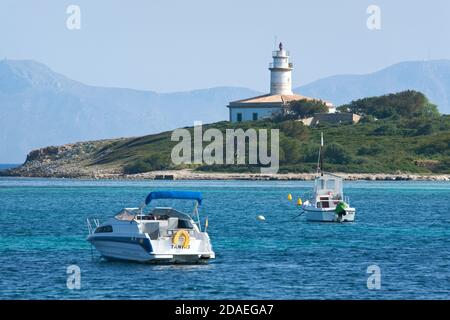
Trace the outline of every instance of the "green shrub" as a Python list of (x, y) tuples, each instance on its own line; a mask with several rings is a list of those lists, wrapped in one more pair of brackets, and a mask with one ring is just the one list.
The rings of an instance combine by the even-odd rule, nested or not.
[(377, 97), (371, 97), (357, 100), (345, 105), (339, 107), (338, 110), (343, 111), (356, 113), (365, 116), (371, 115), (379, 119), (384, 119), (397, 116), (409, 118), (420, 116), (434, 117), (439, 115), (436, 105), (431, 104), (428, 100), (425, 95), (420, 92), (410, 90), (401, 92)]
[(152, 154), (147, 161), (152, 168), (152, 170), (160, 170), (165, 169), (165, 164), (166, 162), (161, 155), (157, 154)]
[(288, 120), (288, 121), (281, 122), (279, 127), (281, 132), (285, 135), (292, 138), (302, 140), (306, 140), (308, 137), (308, 131), (306, 127), (302, 122), (293, 120)]
[(433, 125), (430, 123), (423, 123), (418, 126), (416, 130), (416, 135), (429, 135), (433, 133), (434, 131)]
[(306, 144), (306, 143), (300, 145), (301, 154), (302, 154), (301, 160), (304, 162), (313, 162), (311, 163), (317, 162), (320, 147), (319, 144)]
[(443, 140), (439, 140), (437, 141), (433, 141), (422, 143), (416, 150), (417, 154), (425, 155), (446, 154), (444, 153), (450, 154), (450, 140), (447, 141)]
[(328, 162), (336, 164), (347, 164), (351, 162), (352, 161), (352, 157), (349, 153), (343, 146), (337, 143), (332, 143), (326, 146), (325, 145), (324, 156), (327, 162)]
[(373, 131), (373, 135), (380, 136), (391, 136), (399, 134), (399, 131), (395, 123), (389, 123), (380, 126)]
[(357, 155), (362, 156), (371, 156), (379, 154), (382, 150), (382, 149), (379, 145), (371, 144), (369, 145), (362, 146), (358, 149), (357, 154)]
[(147, 163), (141, 160), (138, 160), (124, 166), (123, 170), (125, 174), (135, 174), (139, 173), (148, 172), (152, 170), (150, 165)]
[(310, 100), (304, 99), (302, 100), (291, 101), (288, 105), (284, 113), (277, 115), (274, 119), (275, 122), (279, 122), (289, 120), (293, 120), (306, 118), (314, 116), (315, 113), (323, 113), (328, 112), (328, 108), (324, 102), (320, 100)]
[(301, 156), (299, 143), (295, 140), (290, 138), (283, 138), (280, 142), (280, 162), (284, 164), (288, 163), (293, 164), (298, 162)]
[(152, 171), (161, 170), (165, 168), (164, 159), (160, 156), (162, 155), (154, 154), (147, 159), (143, 160), (138, 160), (134, 161), (131, 163), (124, 166), (123, 170), (125, 174), (134, 174), (148, 172)]
[(447, 158), (439, 162), (439, 164), (436, 169), (436, 171), (443, 173), (450, 173), (450, 158)]

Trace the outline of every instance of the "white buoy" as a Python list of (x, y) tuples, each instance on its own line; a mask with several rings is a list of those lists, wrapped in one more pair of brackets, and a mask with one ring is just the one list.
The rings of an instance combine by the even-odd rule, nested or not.
[(257, 218), (257, 220), (261, 221), (265, 221), (266, 220), (264, 216), (262, 215), (258, 215)]

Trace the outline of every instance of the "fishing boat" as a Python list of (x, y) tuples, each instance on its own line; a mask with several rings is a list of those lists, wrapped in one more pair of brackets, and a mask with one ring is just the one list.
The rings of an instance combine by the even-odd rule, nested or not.
[(343, 187), (343, 179), (336, 175), (329, 173), (323, 172), (323, 134), (321, 134), (321, 144), (319, 152), (319, 156), (317, 166), (317, 175), (314, 182), (314, 186), (312, 196), (302, 204), (302, 208), (306, 217), (307, 221), (326, 222), (354, 222), (356, 210), (350, 206), (350, 198), (344, 196)]
[[(101, 256), (108, 260), (124, 260), (140, 262), (193, 263), (204, 262), (216, 258), (207, 232), (208, 222), (207, 217), (202, 231), (198, 208), (202, 202), (202, 195), (198, 192), (174, 191), (158, 191), (149, 193), (143, 205), (137, 208), (124, 208), (112, 218), (100, 224), (98, 219), (87, 219), (89, 233), (87, 240), (100, 252)], [(171, 207), (156, 207), (147, 209), (150, 203), (159, 199), (172, 199), (193, 200), (195, 204), (192, 214), (188, 214), (177, 210)]]

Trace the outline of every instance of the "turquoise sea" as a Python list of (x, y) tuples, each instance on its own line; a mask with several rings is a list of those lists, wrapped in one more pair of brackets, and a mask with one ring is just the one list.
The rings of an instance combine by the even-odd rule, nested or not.
[[(346, 195), (350, 196), (352, 205), (357, 208), (356, 222), (345, 224), (306, 223), (295, 204), (296, 198), (310, 191), (313, 182), (204, 181), (87, 181), (60, 179), (34, 179), (0, 178), (0, 299), (450, 299), (450, 182), (346, 182), (345, 187)], [(107, 219), (124, 207), (138, 206), (149, 192), (163, 189), (203, 191), (204, 201), (201, 212), (203, 218), (209, 216), (209, 231), (217, 259), (208, 265), (153, 265), (119, 262), (108, 262), (101, 259), (85, 240), (87, 235), (86, 217)], [(81, 269), (81, 289), (67, 289), (67, 266), (76, 264)], [(372, 291), (367, 288), (367, 267), (377, 265), (381, 271), (381, 289)], [(257, 222), (256, 215), (265, 215), (266, 222)], [(293, 203), (286, 200), (289, 192), (295, 197)], [(181, 204), (175, 200), (174, 206)]]

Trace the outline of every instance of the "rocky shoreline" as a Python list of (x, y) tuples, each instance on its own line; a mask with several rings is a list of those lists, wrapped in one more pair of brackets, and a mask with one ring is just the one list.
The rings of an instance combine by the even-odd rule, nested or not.
[[(202, 172), (195, 171), (188, 169), (161, 171), (157, 171), (135, 174), (124, 174), (112, 169), (111, 170), (103, 169), (96, 170), (93, 168), (90, 170), (78, 168), (70, 168), (73, 170), (55, 170), (50, 172), (46, 171), (30, 171), (20, 167), (15, 169), (3, 172), (2, 176), (22, 177), (61, 178), (84, 179), (92, 179), (97, 180), (104, 179), (127, 180), (254, 180), (299, 181), (313, 181), (316, 175), (313, 173), (296, 173), (274, 174), (242, 173)], [(380, 173), (376, 174), (356, 173), (334, 173), (346, 180), (353, 181), (361, 180), (372, 181), (450, 181), (450, 174), (438, 175), (429, 175), (405, 173), (397, 174), (386, 174)]]
[[(209, 173), (197, 172), (189, 170), (181, 170), (177, 171), (165, 171), (153, 172), (131, 175), (121, 175), (115, 178), (130, 179), (141, 179), (164, 180), (257, 180), (300, 181), (310, 181), (315, 179), (316, 174), (312, 173), (297, 173), (275, 174), (263, 174), (241, 173)], [(450, 181), (450, 175), (428, 175), (406, 174), (371, 174), (349, 173), (334, 173), (348, 181), (366, 180), (371, 181)]]

